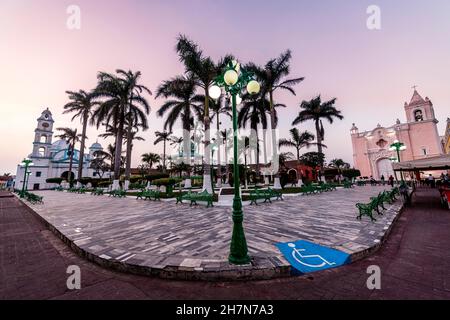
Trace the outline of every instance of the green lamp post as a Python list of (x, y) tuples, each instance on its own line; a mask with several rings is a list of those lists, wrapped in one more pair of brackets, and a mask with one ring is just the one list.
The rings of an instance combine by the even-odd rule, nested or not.
[(24, 194), (27, 188), (28, 175), (32, 173), (28, 171), (28, 168), (33, 165), (32, 160), (27, 158), (26, 158), (22, 161), (22, 165), (24, 168), (24, 174), (22, 190), (20, 194), (20, 197), (23, 198), (24, 196)]
[[(403, 151), (407, 149), (405, 144), (399, 141), (400, 140), (395, 140), (393, 144), (392, 143), (389, 149), (391, 151), (396, 151), (397, 155), (397, 162), (401, 162), (400, 153), (400, 151)], [(401, 180), (404, 181), (403, 172), (401, 172)]]
[(249, 94), (258, 94), (260, 91), (260, 85), (255, 79), (254, 75), (241, 67), (237, 61), (230, 61), (226, 67), (223, 73), (217, 77), (215, 83), (209, 90), (209, 94), (212, 99), (218, 99), (222, 93), (221, 86), (227, 93), (231, 94), (232, 100), (233, 136), (234, 143), (233, 148), (234, 160), (233, 158), (234, 170), (233, 175), (234, 183), (233, 216), (232, 214), (233, 224), (233, 230), (230, 248), (229, 263), (239, 265), (248, 264), (250, 261), (243, 225), (243, 219), (242, 200), (240, 194), (240, 182), (238, 162), (238, 147), (237, 104), (237, 100), (241, 98), (238, 96), (245, 88)]

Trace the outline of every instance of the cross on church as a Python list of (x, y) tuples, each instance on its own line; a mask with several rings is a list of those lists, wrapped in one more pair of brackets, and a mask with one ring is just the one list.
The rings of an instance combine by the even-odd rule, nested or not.
[(415, 89), (419, 86), (415, 85), (411, 87), (415, 90), (417, 90)]

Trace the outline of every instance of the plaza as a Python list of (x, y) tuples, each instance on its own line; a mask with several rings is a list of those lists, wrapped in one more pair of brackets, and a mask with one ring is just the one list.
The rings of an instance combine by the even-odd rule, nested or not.
[(217, 280), (264, 279), (289, 276), (292, 268), (276, 247), (275, 243), (305, 240), (348, 253), (353, 261), (366, 257), (380, 247), (403, 205), (401, 199), (388, 206), (382, 216), (376, 216), (376, 223), (367, 218), (357, 221), (355, 203), (364, 202), (389, 187), (369, 186), (351, 189), (340, 188), (336, 191), (308, 196), (299, 195), (287, 197), (283, 201), (244, 207), (244, 226), (252, 264), (245, 266), (232, 266), (227, 262), (232, 226), (230, 207), (207, 208), (201, 205), (192, 207), (186, 204), (177, 204), (173, 201), (162, 201), (158, 202), (138, 200), (134, 197), (118, 199), (105, 196), (99, 197), (86, 194), (82, 195), (51, 191), (38, 192), (45, 198), (43, 205), (31, 205), (32, 209), (47, 222), (51, 229), (77, 252), (88, 259), (104, 266), (139, 274), (155, 275), (166, 278)]

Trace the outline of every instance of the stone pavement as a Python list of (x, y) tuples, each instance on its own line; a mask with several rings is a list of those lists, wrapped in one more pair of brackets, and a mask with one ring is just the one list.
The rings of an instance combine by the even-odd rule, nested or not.
[[(256, 299), (450, 299), (450, 211), (440, 208), (437, 190), (419, 189), (414, 199), (413, 207), (404, 211), (382, 248), (370, 257), (342, 267), (313, 274), (309, 276), (250, 282), (213, 282), (175, 281), (120, 273), (104, 269), (81, 258), (73, 252), (41, 223), (16, 198), (0, 199), (0, 299), (237, 299), (241, 300)], [(370, 264), (380, 266), (382, 274), (381, 280), (382, 286), (381, 290), (371, 291), (366, 288), (367, 268)], [(82, 290), (69, 291), (66, 286), (67, 275), (66, 270), (69, 265), (77, 265), (81, 268)]]
[(289, 197), (284, 201), (250, 207), (245, 207), (245, 230), (250, 254), (253, 258), (252, 265), (243, 267), (231, 266), (227, 261), (232, 227), (231, 208), (197, 206), (177, 205), (173, 202), (151, 202), (130, 198), (121, 199), (48, 191), (38, 193), (44, 196), (44, 205), (31, 206), (33, 210), (46, 220), (51, 228), (68, 244), (83, 256), (104, 266), (141, 274), (150, 274), (169, 278), (218, 280), (223, 279), (265, 279), (290, 275), (290, 266), (277, 249), (275, 243), (303, 239), (344, 251), (352, 255), (352, 260), (357, 260), (378, 248), (396, 218), (401, 206), (401, 200), (388, 207), (383, 216), (377, 217), (377, 222), (373, 223), (366, 217), (356, 221), (357, 210), (354, 203), (368, 202), (370, 197), (378, 194), (385, 187), (359, 187), (354, 189), (340, 189), (318, 195)]

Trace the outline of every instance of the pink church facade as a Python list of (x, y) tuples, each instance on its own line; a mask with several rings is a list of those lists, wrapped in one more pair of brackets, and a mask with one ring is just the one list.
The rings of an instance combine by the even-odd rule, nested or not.
[(380, 179), (383, 175), (387, 180), (390, 175), (394, 175), (391, 158), (397, 159), (397, 152), (389, 150), (391, 144), (396, 140), (404, 143), (406, 147), (406, 151), (400, 151), (400, 161), (406, 161), (438, 156), (443, 154), (443, 149), (437, 126), (438, 120), (436, 119), (432, 103), (427, 96), (424, 100), (415, 89), (414, 93), (410, 102), (404, 104), (404, 110), (406, 114), (407, 123), (401, 123), (399, 119), (395, 124), (388, 127), (378, 126), (372, 130), (360, 132), (354, 123), (351, 132), (351, 137), (352, 141), (354, 166), (361, 171), (361, 175), (367, 177), (373, 176), (376, 179)]

